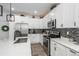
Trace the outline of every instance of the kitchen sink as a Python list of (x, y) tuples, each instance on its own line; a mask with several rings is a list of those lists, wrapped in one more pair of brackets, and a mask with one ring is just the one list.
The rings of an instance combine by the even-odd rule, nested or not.
[(28, 38), (20, 38), (13, 43), (26, 43)]

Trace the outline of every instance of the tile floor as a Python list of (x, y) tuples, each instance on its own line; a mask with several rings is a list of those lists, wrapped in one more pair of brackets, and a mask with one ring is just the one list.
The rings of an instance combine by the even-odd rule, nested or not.
[(40, 43), (34, 43), (36, 44), (32, 44), (32, 56), (47, 56), (47, 55), (44, 50)]

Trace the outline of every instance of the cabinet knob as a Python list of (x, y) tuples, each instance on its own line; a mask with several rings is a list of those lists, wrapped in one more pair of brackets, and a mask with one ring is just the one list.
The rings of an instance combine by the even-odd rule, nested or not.
[(56, 51), (56, 47), (54, 47), (55, 52)]
[(62, 27), (63, 27), (63, 24), (59, 25)]
[(76, 22), (74, 22), (74, 26), (76, 26)]

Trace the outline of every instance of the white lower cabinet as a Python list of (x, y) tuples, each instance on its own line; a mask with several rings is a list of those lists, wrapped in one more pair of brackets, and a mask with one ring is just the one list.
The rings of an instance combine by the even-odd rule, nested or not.
[(76, 51), (67, 47), (56, 42), (52, 40), (51, 41), (50, 46), (51, 44), (50, 51), (50, 55), (53, 56), (79, 56), (79, 53)]
[(39, 34), (29, 34), (28, 36), (32, 44), (33, 43), (41, 43), (43, 46), (43, 35)]
[(66, 48), (63, 46), (59, 44), (56, 44), (56, 56), (66, 56), (67, 55), (66, 52)]
[(67, 55), (66, 52), (66, 48), (63, 46), (53, 41), (51, 41), (51, 56), (66, 56)]
[(51, 49), (50, 50), (51, 56), (55, 56), (56, 48), (56, 43), (55, 42), (51, 42), (51, 48), (50, 46)]

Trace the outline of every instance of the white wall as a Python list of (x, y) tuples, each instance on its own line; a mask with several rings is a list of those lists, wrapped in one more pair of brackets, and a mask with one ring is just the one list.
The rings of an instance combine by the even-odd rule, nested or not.
[(28, 23), (28, 28), (33, 28), (31, 29), (36, 28), (43, 28), (44, 22), (43, 24), (43, 19), (40, 19), (27, 17), (15, 16), (16, 20), (15, 22), (18, 23)]
[(8, 32), (2, 31), (1, 27), (4, 25), (9, 25), (8, 22), (0, 22), (0, 40), (7, 39), (8, 39), (9, 35), (9, 30)]
[(5, 32), (1, 30), (1, 27), (4, 25), (9, 25), (8, 21), (7, 23), (6, 20), (6, 14), (8, 14), (4, 12), (2, 17), (1, 15), (0, 18), (0, 40), (7, 39), (8, 39), (9, 35), (9, 32)]
[(0, 22), (6, 22), (6, 16), (8, 13), (3, 12), (3, 16), (0, 16)]

